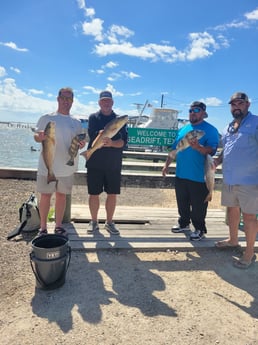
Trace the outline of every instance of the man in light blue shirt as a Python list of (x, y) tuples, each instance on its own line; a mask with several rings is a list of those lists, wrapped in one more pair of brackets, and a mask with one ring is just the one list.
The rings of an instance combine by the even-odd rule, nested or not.
[(240, 219), (240, 213), (242, 210), (246, 239), (246, 248), (243, 256), (234, 262), (234, 267), (245, 269), (249, 267), (255, 260), (254, 247), (258, 230), (258, 221), (256, 216), (258, 213), (258, 116), (252, 114), (249, 110), (250, 103), (247, 95), (242, 92), (237, 92), (231, 96), (230, 102), (233, 119), (222, 138), (223, 150), (223, 170), (222, 205), (227, 206), (228, 210), (229, 234), (229, 238), (225, 240), (217, 242), (215, 246), (221, 249), (238, 247), (238, 226)]

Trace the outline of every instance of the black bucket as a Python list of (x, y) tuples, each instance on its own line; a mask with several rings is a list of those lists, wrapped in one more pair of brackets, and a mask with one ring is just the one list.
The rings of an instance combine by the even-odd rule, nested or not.
[(32, 270), (35, 276), (36, 280), (36, 287), (43, 289), (54, 289), (62, 286), (65, 282), (66, 273), (70, 262), (71, 256), (71, 248), (68, 239), (63, 236), (55, 234), (50, 234), (37, 237), (32, 241), (32, 251), (30, 254), (30, 259)]

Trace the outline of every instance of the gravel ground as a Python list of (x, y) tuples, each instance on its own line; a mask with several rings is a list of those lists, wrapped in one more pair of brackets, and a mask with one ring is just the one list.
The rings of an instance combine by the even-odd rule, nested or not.
[[(35, 288), (35, 279), (30, 266), (29, 254), (31, 250), (30, 244), (23, 240), (7, 241), (6, 236), (11, 229), (18, 224), (18, 208), (35, 188), (35, 181), (0, 180), (1, 195), (0, 204), (1, 235), (0, 250), (1, 255), (0, 306), (0, 328), (1, 344), (6, 345), (46, 345), (80, 345), (84, 344), (125, 345), (174, 345), (216, 344), (227, 345), (258, 345), (258, 275), (257, 264), (245, 272), (232, 267), (232, 252), (218, 252), (214, 249), (189, 251), (144, 252), (105, 250), (94, 253), (83, 252), (73, 252), (65, 283), (61, 288), (49, 291)], [(129, 188), (123, 191), (118, 201), (122, 205), (135, 205), (136, 195), (138, 204), (153, 206), (175, 207), (174, 191), (137, 189)], [(72, 203), (87, 203), (86, 189), (82, 186), (74, 188)], [(215, 193), (214, 200), (210, 207), (219, 207), (219, 194)]]

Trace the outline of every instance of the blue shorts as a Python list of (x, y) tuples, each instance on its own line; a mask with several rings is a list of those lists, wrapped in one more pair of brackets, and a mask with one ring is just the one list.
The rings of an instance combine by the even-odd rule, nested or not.
[(88, 194), (91, 195), (98, 195), (102, 193), (104, 191), (108, 194), (120, 194), (121, 176), (121, 170), (119, 169), (113, 170), (107, 169), (109, 170), (95, 169), (88, 169), (87, 172), (87, 178)]

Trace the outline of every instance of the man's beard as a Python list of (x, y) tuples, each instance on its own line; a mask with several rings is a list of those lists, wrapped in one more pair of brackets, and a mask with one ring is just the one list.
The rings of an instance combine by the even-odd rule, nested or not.
[(232, 114), (235, 119), (243, 119), (245, 115), (240, 109), (236, 109)]
[(196, 118), (190, 118), (190, 123), (193, 124), (199, 122), (200, 120)]

